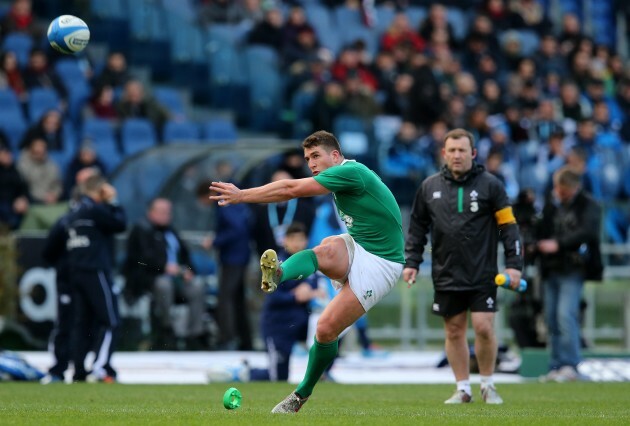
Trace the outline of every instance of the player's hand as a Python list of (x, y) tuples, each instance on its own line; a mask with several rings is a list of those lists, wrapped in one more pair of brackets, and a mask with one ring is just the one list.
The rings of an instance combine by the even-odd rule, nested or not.
[(175, 263), (167, 263), (165, 267), (165, 270), (166, 274), (173, 276), (177, 275), (180, 273), (181, 269), (179, 265)]
[(513, 291), (518, 289), (520, 285), (520, 281), (522, 276), (522, 272), (516, 269), (509, 268), (505, 268), (504, 274), (507, 274), (510, 278), (510, 287)]
[(102, 200), (107, 203), (108, 203), (116, 199), (117, 195), (117, 192), (115, 188), (111, 184), (107, 183), (106, 183), (102, 185), (101, 190), (101, 194)]
[(301, 303), (305, 303), (311, 300), (316, 295), (315, 291), (309, 283), (300, 283), (293, 291), (296, 302)]
[(408, 284), (409, 287), (415, 283), (418, 271), (416, 268), (405, 268), (404, 267), (402, 276), (404, 281)]
[(226, 206), (232, 204), (237, 204), (241, 202), (241, 190), (232, 183), (217, 182), (213, 182), (209, 188), (211, 192), (217, 193), (217, 195), (213, 195), (208, 198), (213, 201), (217, 201), (219, 206)]

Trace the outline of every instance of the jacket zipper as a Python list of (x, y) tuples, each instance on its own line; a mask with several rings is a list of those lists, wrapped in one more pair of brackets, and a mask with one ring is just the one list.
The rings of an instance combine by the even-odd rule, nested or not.
[(458, 190), (458, 213), (462, 213), (463, 211), (463, 187), (459, 187)]

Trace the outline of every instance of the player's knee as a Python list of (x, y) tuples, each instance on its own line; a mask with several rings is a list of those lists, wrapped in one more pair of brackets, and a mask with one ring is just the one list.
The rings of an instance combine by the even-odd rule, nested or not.
[(332, 321), (329, 321), (324, 318), (320, 318), (317, 325), (316, 332), (316, 338), (319, 343), (328, 343), (332, 342), (338, 338), (339, 333), (334, 325)]
[(460, 327), (449, 327), (447, 328), (446, 329), (446, 338), (453, 341), (454, 340), (465, 339), (466, 335), (466, 330)]
[(494, 329), (492, 325), (493, 324), (485, 324), (475, 327), (475, 333), (478, 338), (485, 339), (491, 339), (494, 335)]
[(313, 250), (317, 257), (318, 261), (320, 265), (325, 265), (329, 264), (334, 260), (335, 256), (335, 249), (333, 244), (329, 243), (324, 244), (325, 239), (320, 245), (316, 246)]

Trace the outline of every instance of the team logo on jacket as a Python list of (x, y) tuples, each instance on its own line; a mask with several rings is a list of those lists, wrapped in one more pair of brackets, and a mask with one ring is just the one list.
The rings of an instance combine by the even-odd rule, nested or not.
[(441, 191), (434, 191), (433, 194), (433, 199), (440, 199), (441, 197)]
[(477, 212), (479, 209), (477, 198), (478, 197), (478, 193), (474, 190), (470, 193), (470, 196), (471, 200), (470, 207), (471, 212)]

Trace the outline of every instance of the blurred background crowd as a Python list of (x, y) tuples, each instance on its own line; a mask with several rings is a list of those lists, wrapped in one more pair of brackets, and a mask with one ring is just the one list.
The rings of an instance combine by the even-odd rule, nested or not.
[[(584, 185), (605, 207), (604, 242), (626, 244), (630, 225), (630, 69), (627, 62), (630, 3), (620, 0), (442, 0), (123, 0), (0, 0), (0, 221), (11, 230), (40, 227), (28, 212), (37, 206), (49, 206), (44, 228), (65, 208), (78, 171), (91, 166), (111, 177), (128, 161), (157, 147), (185, 142), (198, 145), (235, 144), (243, 140), (299, 140), (315, 130), (325, 129), (336, 133), (347, 156), (368, 163), (389, 184), (403, 208), (408, 207), (421, 180), (440, 168), (439, 145), (446, 131), (457, 126), (470, 130), (477, 140), (478, 161), (505, 183), (509, 195), (516, 204), (539, 208), (549, 190), (551, 173), (567, 163), (583, 175)], [(75, 57), (57, 54), (50, 49), (44, 36), (51, 18), (69, 12), (87, 21), (92, 39), (85, 53)], [(301, 177), (299, 156), (288, 168)], [(134, 208), (144, 214), (145, 205)]]

